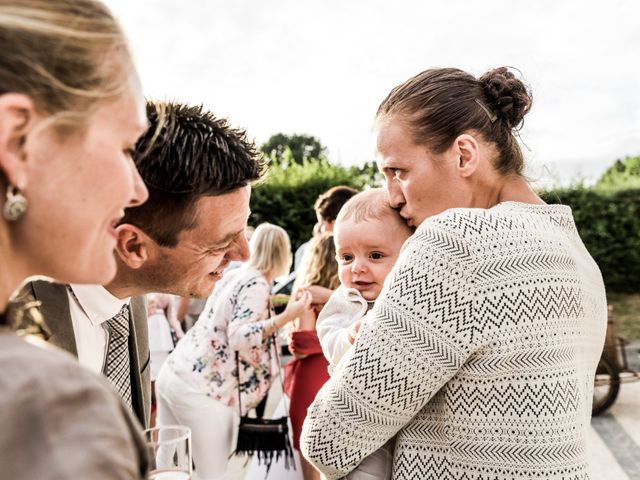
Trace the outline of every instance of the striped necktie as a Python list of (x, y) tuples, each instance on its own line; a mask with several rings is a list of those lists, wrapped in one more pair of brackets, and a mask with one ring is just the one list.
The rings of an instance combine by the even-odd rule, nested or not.
[(129, 307), (126, 303), (117, 315), (106, 321), (106, 327), (109, 335), (106, 359), (104, 370), (105, 375), (113, 385), (125, 403), (132, 409), (131, 376), (129, 350), (128, 346), (129, 332)]

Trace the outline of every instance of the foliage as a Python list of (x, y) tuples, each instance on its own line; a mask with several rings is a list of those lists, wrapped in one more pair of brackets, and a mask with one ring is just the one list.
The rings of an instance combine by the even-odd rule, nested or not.
[(599, 266), (602, 273), (608, 290), (616, 292), (640, 292), (640, 189), (599, 189), (579, 186), (573, 188), (554, 190), (542, 194), (544, 200), (549, 203), (561, 203), (571, 206), (578, 230), (585, 245)]
[(270, 159), (272, 164), (281, 164), (286, 157), (288, 163), (292, 161), (298, 164), (302, 164), (304, 160), (315, 159), (326, 159), (326, 148), (315, 136), (300, 134), (295, 134), (289, 135), (281, 133), (277, 133), (269, 138), (260, 148), (267, 158)]
[(630, 341), (640, 341), (640, 294), (624, 294), (607, 292), (608, 303), (612, 306), (615, 319), (617, 335)]
[(596, 187), (600, 189), (607, 188), (640, 188), (640, 156), (636, 157), (627, 157), (623, 160), (618, 160), (608, 169), (605, 172), (597, 182)]
[(313, 206), (318, 196), (333, 186), (348, 185), (360, 190), (366, 187), (379, 185), (379, 179), (370, 164), (363, 167), (345, 167), (331, 164), (326, 159), (306, 159), (300, 164), (293, 162), (276, 163), (271, 165), (268, 177), (254, 188), (251, 200), (252, 217), (251, 224), (257, 225), (263, 222), (270, 222), (281, 226), (289, 233), (294, 250), (301, 244), (310, 238), (313, 226), (317, 222)]

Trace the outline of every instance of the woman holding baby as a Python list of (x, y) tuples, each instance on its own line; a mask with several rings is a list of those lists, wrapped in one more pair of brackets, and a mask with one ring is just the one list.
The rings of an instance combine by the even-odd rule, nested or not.
[(606, 327), (606, 299), (600, 271), (580, 240), (569, 206), (546, 205), (529, 186), (523, 175), (524, 160), (515, 135), (531, 107), (531, 95), (525, 85), (506, 68), (494, 69), (477, 78), (458, 69), (428, 69), (393, 89), (377, 110), (376, 125), (378, 164), (385, 177), (389, 203), (415, 231), (404, 246), (374, 305), (362, 322), (355, 344), (347, 350), (309, 410), (301, 438), (302, 453), (330, 480), (344, 477), (394, 437), (392, 479), (467, 479), (589, 478), (589, 466), (584, 447), (589, 426), (594, 372), (600, 355)]

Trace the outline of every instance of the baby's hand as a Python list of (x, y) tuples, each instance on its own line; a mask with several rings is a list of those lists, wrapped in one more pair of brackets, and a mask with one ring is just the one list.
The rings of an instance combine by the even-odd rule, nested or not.
[(352, 324), (348, 331), (348, 338), (349, 342), (353, 345), (354, 344), (361, 326), (361, 320), (358, 320)]

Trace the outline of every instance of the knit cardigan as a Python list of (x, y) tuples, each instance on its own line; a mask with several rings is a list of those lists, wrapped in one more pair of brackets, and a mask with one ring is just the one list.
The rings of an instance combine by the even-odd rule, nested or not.
[(392, 479), (459, 480), (590, 479), (586, 447), (595, 371), (603, 345), (607, 318), (606, 299), (601, 273), (579, 238), (569, 207), (506, 202), (489, 209), (452, 209), (425, 221), (405, 245), (354, 345), (346, 354), (309, 409), (303, 429), (301, 451), (329, 480), (340, 478), (355, 468), (363, 459), (397, 434)]

